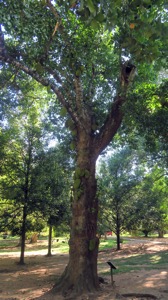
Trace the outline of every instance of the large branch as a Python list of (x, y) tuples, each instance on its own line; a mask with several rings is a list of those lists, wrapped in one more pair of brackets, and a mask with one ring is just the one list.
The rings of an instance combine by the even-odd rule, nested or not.
[(46, 60), (47, 60), (49, 51), (52, 43), (57, 32), (57, 31), (61, 31), (62, 26), (60, 26), (62, 22), (61, 18), (59, 14), (52, 4), (50, 0), (46, 0), (46, 7), (48, 7), (54, 16), (56, 20), (55, 26), (52, 33), (47, 42), (44, 46), (44, 52), (41, 56), (40, 58), (39, 56), (39, 62), (43, 64)]
[[(1, 26), (0, 27), (0, 61), (7, 63), (13, 66), (18, 70), (22, 70), (25, 73), (29, 75), (34, 79), (43, 85), (43, 86), (50, 87), (51, 89), (56, 95), (60, 103), (64, 106), (71, 117), (75, 123), (80, 125), (80, 119), (77, 114), (74, 110), (71, 102), (66, 100), (63, 94), (56, 84), (55, 84), (49, 79), (44, 77), (35, 70), (25, 65), (24, 62), (17, 60), (16, 57), (11, 56), (7, 51), (5, 46), (4, 35)], [(49, 67), (42, 65), (43, 69), (48, 72), (50, 79), (50, 75), (52, 75), (57, 83), (58, 83), (58, 86), (63, 85), (62, 81), (59, 75)], [(20, 57), (20, 55), (18, 52), (18, 57)], [(55, 33), (54, 31), (53, 36)]]
[[(86, 130), (86, 126), (82, 124), (86, 124), (91, 121), (89, 112), (84, 105), (83, 96), (83, 91), (82, 84), (79, 76), (74, 75), (74, 83), (76, 95), (75, 99), (71, 100), (73, 99), (69, 96), (69, 105), (72, 109), (74, 113), (72, 114), (74, 115), (76, 120), (73, 119), (75, 122), (77, 126)], [(54, 16), (57, 22), (54, 31), (52, 35), (52, 40), (57, 30), (61, 34), (64, 41), (69, 50), (70, 54), (74, 52), (74, 49), (70, 42), (69, 37), (62, 23), (62, 20), (60, 15), (58, 11), (54, 5), (52, 4), (51, 0), (46, 0), (46, 5)]]
[[(80, 120), (78, 125), (83, 129), (86, 130), (89, 128), (89, 132), (90, 132), (91, 122), (91, 118), (89, 110), (87, 108), (84, 103), (83, 94), (83, 90), (82, 83), (79, 76), (75, 76), (74, 83), (75, 87), (76, 99), (76, 104), (75, 102), (77, 113), (78, 115)], [(87, 124), (89, 126), (84, 126)]]
[(114, 137), (120, 126), (123, 118), (123, 113), (122, 108), (124, 101), (125, 103), (125, 98), (120, 96), (117, 96), (113, 104), (112, 105), (111, 110), (106, 119), (104, 124), (101, 128), (98, 134), (95, 136), (93, 146), (95, 154), (96, 159), (100, 153), (108, 146), (112, 139)]
[(59, 101), (67, 110), (67, 111), (71, 116), (74, 121), (77, 122), (79, 121), (76, 115), (71, 107), (64, 97), (62, 93), (59, 88), (48, 79), (41, 76), (38, 72), (23, 64), (22, 62), (18, 61), (6, 53), (6, 52), (3, 47), (3, 51), (4, 52), (0, 51), (0, 61), (7, 63), (13, 66), (18, 70), (18, 69), (29, 75), (38, 82), (44, 86), (48, 87), (52, 88), (51, 89), (56, 95)]
[(122, 107), (127, 97), (127, 92), (129, 87), (132, 82), (135, 75), (135, 73), (136, 67), (133, 65), (128, 61), (121, 66), (120, 86), (120, 90), (118, 94), (115, 98), (115, 100), (112, 104), (111, 109), (105, 121), (103, 126), (100, 129), (99, 133), (95, 136), (93, 146), (93, 147), (96, 159), (100, 153), (107, 147), (115, 135), (121, 125), (124, 114)]

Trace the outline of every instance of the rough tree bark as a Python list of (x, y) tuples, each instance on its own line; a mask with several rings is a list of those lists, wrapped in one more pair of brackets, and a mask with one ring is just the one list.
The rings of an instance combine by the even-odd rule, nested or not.
[[(54, 294), (58, 291), (63, 291), (64, 295), (71, 294), (75, 300), (75, 296), (87, 292), (93, 291), (99, 289), (99, 283), (97, 269), (97, 261), (99, 240), (97, 236), (98, 200), (96, 196), (97, 188), (95, 171), (97, 158), (110, 142), (116, 133), (122, 122), (123, 116), (122, 106), (126, 99), (125, 92), (123, 96), (117, 95), (115, 100), (112, 105), (104, 124), (97, 134), (92, 133), (92, 122), (89, 112), (85, 111), (81, 115), (80, 122), (75, 124), (77, 131), (77, 141), (76, 146), (77, 154), (76, 169), (74, 179), (74, 197), (72, 205), (72, 217), (70, 243), (69, 262), (64, 272), (50, 293)], [(76, 94), (81, 97), (79, 92), (76, 88)]]
[(95, 174), (95, 168), (96, 160), (93, 156), (93, 152), (92, 137), (85, 132), (79, 129), (78, 134), (79, 134), (77, 148), (77, 160), (76, 169), (74, 177), (74, 197), (72, 205), (72, 217), (71, 232), (69, 244), (70, 246), (69, 263), (60, 279), (55, 286), (52, 292), (59, 291), (64, 291), (64, 295), (73, 291), (73, 295), (88, 291), (86, 292), (99, 289), (99, 283), (97, 273), (97, 260), (99, 239), (96, 235), (97, 229), (98, 200), (96, 196), (97, 188)]

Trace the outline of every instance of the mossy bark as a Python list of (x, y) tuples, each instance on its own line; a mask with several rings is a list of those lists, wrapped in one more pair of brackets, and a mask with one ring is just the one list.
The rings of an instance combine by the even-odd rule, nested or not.
[(86, 135), (81, 134), (78, 143), (77, 163), (76, 170), (74, 177), (75, 178), (74, 183), (78, 179), (79, 184), (74, 186), (73, 192), (72, 215), (71, 231), (69, 245), (70, 245), (69, 262), (63, 274), (59, 280), (55, 285), (52, 292), (61, 291), (66, 295), (70, 293), (74, 297), (85, 292), (96, 290), (99, 288), (99, 283), (97, 271), (97, 261), (99, 240), (97, 235), (98, 200), (96, 196), (97, 186), (95, 175), (95, 168), (96, 160), (93, 158), (92, 153), (91, 138)]

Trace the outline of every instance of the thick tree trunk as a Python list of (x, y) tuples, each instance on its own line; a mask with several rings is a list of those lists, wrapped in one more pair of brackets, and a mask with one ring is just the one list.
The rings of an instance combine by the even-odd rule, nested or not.
[(69, 262), (63, 274), (55, 286), (52, 292), (61, 291), (66, 295), (70, 293), (73, 298), (77, 295), (90, 291), (97, 290), (99, 287), (99, 283), (97, 271), (97, 261), (99, 240), (96, 235), (97, 231), (98, 200), (96, 196), (97, 187), (95, 175), (95, 168), (96, 160), (92, 156), (92, 151), (87, 144), (87, 138), (85, 138), (80, 140), (78, 148), (77, 165), (74, 177), (74, 197), (72, 205), (72, 217), (71, 232), (69, 244), (70, 245)]
[[(69, 258), (69, 262), (64, 272), (59, 280), (55, 285), (51, 293), (53, 294), (60, 290), (66, 295), (71, 293), (71, 299), (75, 299), (75, 296), (87, 292), (99, 289), (99, 283), (97, 271), (97, 263), (99, 239), (96, 235), (97, 231), (98, 201), (96, 196), (97, 188), (95, 173), (96, 160), (101, 152), (103, 151), (113, 138), (121, 124), (123, 116), (121, 108), (125, 101), (126, 89), (128, 85), (128, 80), (123, 87), (123, 95), (118, 95), (115, 100), (103, 125), (97, 134), (92, 128), (93, 122), (91, 113), (84, 104), (83, 97), (83, 91), (82, 86), (78, 77), (75, 77), (76, 101), (76, 106), (77, 112), (73, 116), (74, 125), (76, 126), (76, 141), (77, 159), (74, 180), (74, 197), (72, 205), (72, 219), (70, 239), (69, 243), (70, 247)], [(53, 299), (57, 298), (53, 295)]]

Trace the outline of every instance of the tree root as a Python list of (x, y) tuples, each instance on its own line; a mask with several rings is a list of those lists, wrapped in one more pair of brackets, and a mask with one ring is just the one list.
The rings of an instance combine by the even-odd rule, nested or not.
[(69, 273), (67, 267), (62, 275), (55, 284), (51, 291), (50, 291), (53, 295), (54, 297), (54, 294), (60, 293), (67, 299), (73, 299), (73, 300), (80, 295), (87, 293), (89, 293), (94, 292), (99, 290), (99, 284), (96, 284), (88, 274), (83, 274), (79, 275), (75, 283), (74, 284), (73, 279)]

